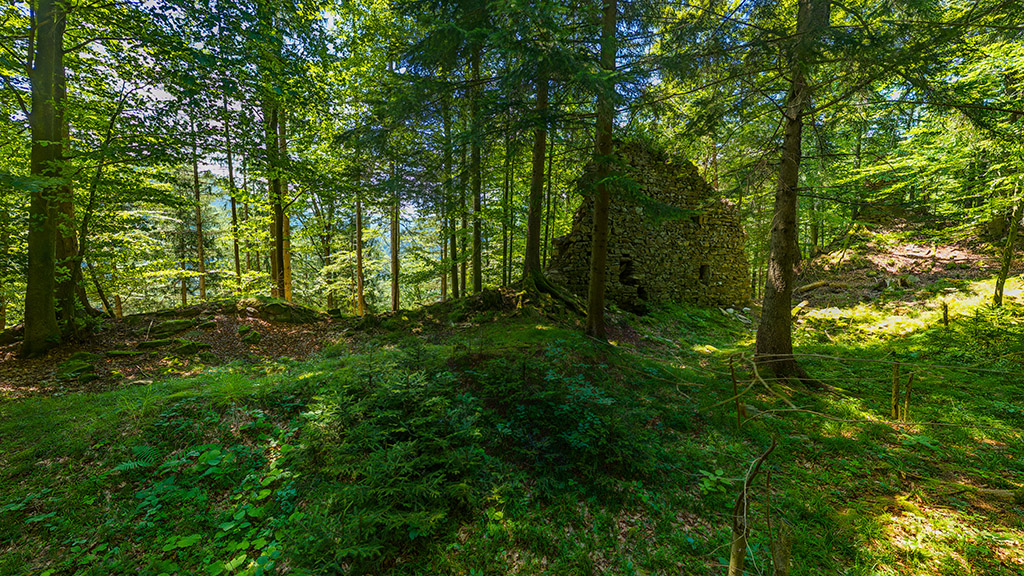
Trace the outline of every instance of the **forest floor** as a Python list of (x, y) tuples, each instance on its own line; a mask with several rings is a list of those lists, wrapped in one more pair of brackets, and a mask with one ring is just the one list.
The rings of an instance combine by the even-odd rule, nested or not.
[[(722, 574), (729, 555), (733, 507), (753, 461), (777, 441), (749, 492), (747, 574), (772, 574), (773, 543), (791, 542), (793, 574), (907, 575), (1024, 574), (1024, 401), (1024, 303), (1021, 277), (1010, 278), (1004, 307), (991, 309), (992, 269), (978, 267), (984, 252), (971, 248), (973, 268), (939, 266), (934, 277), (896, 266), (882, 277), (918, 276), (909, 286), (895, 281), (864, 298), (816, 298), (799, 315), (794, 335), (801, 362), (829, 391), (768, 379), (751, 365), (752, 326), (727, 310), (665, 305), (644, 316), (613, 313), (608, 345), (582, 337), (580, 321), (547, 299), (504, 291), (376, 318), (277, 323), (241, 306), (143, 318), (131, 328), (112, 327), (85, 351), (136, 351), (146, 332), (169, 320), (185, 321), (174, 338), (213, 345), (197, 353), (175, 339), (153, 356), (122, 356), (143, 365), (92, 362), (97, 379), (83, 385), (60, 380), (54, 362), (67, 362), (71, 351), (58, 351), (30, 391), (15, 384), (0, 410), (0, 574), (627, 574)], [(891, 243), (872, 233), (850, 243), (845, 259), (869, 262)], [(262, 333), (259, 344), (241, 343), (240, 324)], [(901, 416), (892, 416), (892, 382), (900, 384)], [(891, 265), (885, 256), (858, 274)], [(919, 260), (894, 253), (894, 263)]]

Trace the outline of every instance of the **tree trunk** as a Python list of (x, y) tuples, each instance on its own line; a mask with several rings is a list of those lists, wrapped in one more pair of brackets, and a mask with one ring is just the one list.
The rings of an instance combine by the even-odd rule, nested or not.
[(180, 265), (182, 272), (182, 276), (180, 282), (180, 292), (181, 306), (186, 307), (188, 303), (187, 274), (187, 270), (186, 263), (181, 260)]
[[(1024, 213), (1024, 199), (1019, 199), (1015, 207), (1009, 227), (1006, 244), (1002, 256), (999, 274), (998, 274), (993, 297), (993, 303), (995, 307), (1001, 307), (1003, 299), (1003, 291), (1012, 261), (1015, 243), (1020, 221)], [(1019, 188), (1015, 191), (1015, 195), (1019, 193)]]
[[(391, 305), (392, 311), (397, 312), (400, 308), (400, 287), (399, 283), (400, 265), (400, 232), (399, 228), (400, 222), (400, 203), (397, 198), (390, 210), (391, 214), (390, 231), (390, 252), (391, 288)], [(394, 166), (391, 174), (395, 173)]]
[[(290, 232), (290, 219), (284, 206), (288, 191), (287, 181), (282, 173), (281, 178), (281, 214), (282, 252), (279, 263), (281, 265), (283, 288), (282, 293), (284, 300), (292, 302), (292, 278)], [(279, 161), (286, 162), (288, 158), (286, 124), (286, 115), (284, 110), (280, 108), (278, 127)]]
[(365, 315), (364, 285), (363, 264), (363, 238), (362, 209), (360, 197), (357, 194), (356, 203), (356, 286), (357, 291), (356, 296), (356, 307), (357, 315), (361, 317)]
[(445, 224), (448, 220), (446, 215), (442, 214), (440, 221), (440, 260), (441, 264), (440, 285), (440, 298), (441, 302), (447, 301), (447, 286), (448, 274), (446, 269), (447, 251), (447, 232)]
[[(55, 249), (57, 272), (57, 281), (56, 294), (58, 323), (65, 338), (75, 338), (79, 336), (81, 325), (79, 320), (86, 308), (91, 310), (83, 285), (83, 278), (79, 256), (79, 244), (77, 235), (74, 196), (71, 179), (67, 178), (60, 188), (56, 214), (57, 222), (57, 241)], [(60, 74), (55, 79), (55, 97), (59, 105), (55, 107), (63, 150), (70, 141), (70, 126), (65, 112), (66, 98), (66, 74)]]
[[(453, 214), (453, 206), (455, 205), (453, 179), (453, 145), (451, 134), (450, 108), (446, 97), (442, 98), (442, 113), (444, 144), (442, 177), (444, 182), (442, 189), (443, 196), (442, 201), (443, 211), (447, 214), (447, 218), (442, 217), (442, 230), (446, 225), (449, 234), (447, 239), (442, 234), (442, 252), (447, 251), (447, 257), (450, 262), (450, 269), (442, 272), (442, 292), (444, 292), (445, 277), (450, 273), (451, 298), (458, 299), (460, 295), (458, 273), (456, 220)], [(444, 247), (447, 241), (448, 247)]]
[(205, 257), (201, 192), (201, 184), (199, 176), (198, 162), (197, 129), (193, 121), (192, 130), (192, 153), (193, 187), (195, 207), (195, 218), (197, 242), (197, 268), (199, 276), (199, 295), (200, 301), (206, 301), (206, 280)]
[(799, 263), (800, 251), (797, 242), (797, 188), (799, 184), (799, 169), (802, 153), (801, 143), (804, 107), (811, 93), (803, 70), (809, 63), (812, 45), (820, 31), (829, 24), (829, 0), (799, 0), (797, 21), (797, 38), (791, 65), (791, 84), (785, 107), (785, 130), (770, 240), (770, 251), (761, 318), (756, 337), (756, 358), (780, 377), (803, 375), (793, 356), (791, 304), (795, 266)]
[[(31, 174), (38, 177), (58, 179), (63, 178), (63, 151), (59, 108), (63, 108), (64, 102), (58, 102), (56, 87), (59, 78), (64, 78), (63, 39), (66, 22), (62, 4), (56, 0), (38, 0), (38, 6), (34, 67), (31, 72), (32, 110), (30, 117), (32, 139), (30, 161)], [(21, 353), (27, 357), (39, 356), (59, 343), (60, 333), (54, 302), (55, 278), (55, 249), (57, 231), (54, 210), (61, 185), (58, 180), (48, 182), (31, 193), (29, 211), (27, 283), (25, 301), (25, 334)]]
[(504, 176), (501, 204), (502, 213), (501, 224), (502, 257), (501, 258), (501, 285), (506, 286), (509, 282), (508, 276), (507, 272), (509, 268), (508, 264), (510, 256), (509, 235), (510, 220), (509, 215), (511, 209), (510, 188), (512, 154), (510, 137), (506, 137), (505, 141)]
[(106, 316), (113, 316), (114, 314), (110, 303), (103, 289), (91, 260), (87, 261), (87, 266), (90, 273), (90, 277), (95, 289), (104, 309), (103, 311)]
[(541, 219), (543, 210), (547, 128), (548, 96), (549, 83), (545, 63), (541, 63), (537, 81), (537, 93), (536, 110), (538, 118), (534, 133), (534, 144), (532, 158), (532, 169), (527, 223), (526, 242), (523, 270), (523, 280), (542, 276), (541, 257)]
[(550, 231), (552, 220), (552, 175), (554, 159), (554, 144), (555, 138), (553, 133), (549, 141), (549, 146), (547, 164), (547, 173), (546, 206), (544, 220), (544, 239), (542, 245), (542, 269), (547, 267), (549, 246), (550, 246)]
[[(122, 298), (119, 292), (114, 294), (114, 313), (116, 318), (123, 318), (123, 305)], [(116, 263), (112, 263), (113, 280), (116, 288), (117, 285), (117, 268)]]
[(473, 238), (472, 261), (472, 278), (473, 294), (480, 293), (482, 289), (482, 185), (481, 162), (481, 133), (482, 129), (480, 119), (480, 72), (482, 53), (482, 45), (478, 42), (474, 45), (471, 60), (471, 72), (472, 78), (470, 102), (472, 129), (470, 170), (473, 201)]
[(233, 153), (230, 129), (230, 118), (226, 90), (223, 97), (225, 148), (228, 171), (228, 182), (231, 211), (231, 228), (236, 282), (235, 293), (241, 293), (243, 289), (242, 283), (237, 206), (237, 191), (235, 185), (233, 161)]
[[(596, 139), (597, 188), (595, 198), (587, 319), (585, 333), (589, 336), (602, 340), (606, 339), (604, 316), (607, 250), (609, 231), (609, 199), (608, 178), (610, 174), (612, 149), (612, 132), (615, 112), (614, 103), (615, 89), (614, 80), (609, 80), (605, 86), (601, 86), (597, 102)], [(601, 67), (609, 76), (615, 71), (616, 43), (617, 0), (605, 0), (603, 10), (600, 61)]]
[(464, 297), (467, 293), (467, 272), (469, 264), (466, 257), (469, 247), (469, 224), (467, 200), (466, 194), (467, 190), (466, 181), (466, 147), (464, 145), (460, 147), (460, 212), (461, 216), (460, 233), (460, 248), (461, 260), (459, 264), (459, 280), (460, 292)]
[(265, 149), (267, 155), (269, 196), (272, 212), (271, 234), (272, 246), (272, 254), (270, 266), (272, 285), (272, 297), (283, 298), (285, 293), (284, 262), (285, 249), (284, 244), (284, 203), (281, 174), (280, 149), (278, 143), (279, 110), (276, 103), (268, 103), (263, 110), (266, 121)]

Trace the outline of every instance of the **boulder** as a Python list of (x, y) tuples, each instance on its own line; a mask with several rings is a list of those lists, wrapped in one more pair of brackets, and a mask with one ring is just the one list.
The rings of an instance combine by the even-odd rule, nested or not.
[(156, 326), (150, 331), (150, 335), (158, 337), (167, 336), (178, 333), (191, 328), (196, 324), (193, 319), (177, 319), (175, 320), (169, 320), (161, 323)]

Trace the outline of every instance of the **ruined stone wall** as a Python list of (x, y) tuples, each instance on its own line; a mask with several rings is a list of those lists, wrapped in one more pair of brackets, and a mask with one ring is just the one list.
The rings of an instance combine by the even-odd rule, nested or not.
[[(606, 275), (606, 299), (625, 309), (643, 308), (642, 302), (688, 302), (709, 305), (742, 305), (750, 297), (748, 264), (744, 249), (745, 236), (737, 209), (727, 200), (718, 198), (689, 161), (656, 151), (639, 143), (620, 144), (616, 152), (620, 161), (617, 169), (635, 183), (644, 194), (657, 202), (692, 212), (664, 219), (657, 218), (665, 208), (640, 199), (636, 193), (637, 186), (626, 181), (616, 184), (611, 196), (610, 231)], [(575, 215), (570, 234), (554, 240), (555, 250), (548, 275), (582, 297), (588, 293), (593, 213), (593, 194), (585, 194), (585, 200)], [(590, 166), (578, 185), (582, 188), (592, 186), (594, 168)]]

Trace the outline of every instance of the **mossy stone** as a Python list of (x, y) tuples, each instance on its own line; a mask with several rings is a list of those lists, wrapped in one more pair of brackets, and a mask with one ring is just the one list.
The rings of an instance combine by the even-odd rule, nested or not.
[(241, 338), (242, 342), (252, 345), (258, 344), (262, 338), (261, 334), (257, 331), (251, 330)]
[(95, 368), (92, 363), (82, 360), (78, 360), (70, 359), (58, 365), (56, 372), (57, 377), (62, 380), (77, 379), (82, 382), (87, 382), (96, 379)]
[(154, 336), (166, 336), (180, 332), (193, 327), (195, 323), (192, 319), (179, 319), (162, 322), (151, 330), (150, 334)]
[(238, 334), (243, 335), (251, 331), (252, 327), (248, 325), (244, 324), (242, 324), (238, 326), (237, 330)]
[(216, 328), (217, 324), (216, 320), (209, 320), (200, 323), (195, 327), (199, 329), (203, 329)]
[(176, 338), (166, 338), (162, 339), (157, 339), (148, 341), (140, 342), (137, 346), (140, 350), (162, 348), (180, 342), (180, 339)]
[(73, 361), (76, 360), (91, 363), (99, 360), (103, 357), (98, 354), (82, 351), (80, 351), (73, 354), (69, 357), (69, 361)]
[(140, 351), (126, 350), (110, 350), (104, 354), (108, 357), (128, 357), (141, 355), (146, 353)]

